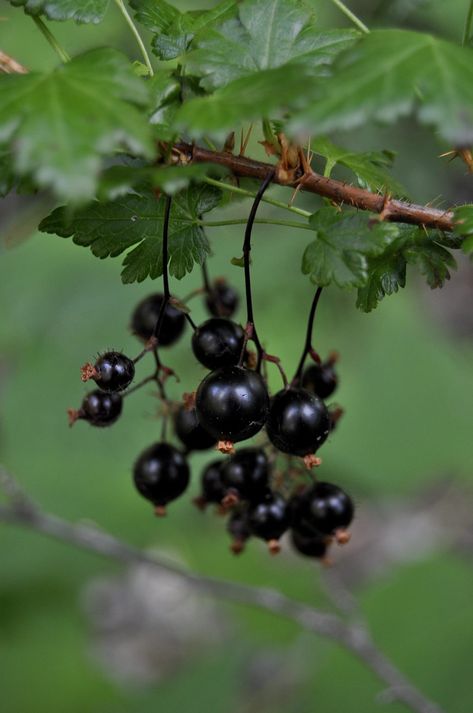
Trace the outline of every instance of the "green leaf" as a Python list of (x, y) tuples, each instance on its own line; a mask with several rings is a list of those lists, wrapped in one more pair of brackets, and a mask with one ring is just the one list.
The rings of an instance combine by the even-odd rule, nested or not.
[(388, 192), (392, 195), (401, 196), (406, 196), (406, 191), (403, 187), (390, 173), (394, 158), (394, 154), (389, 151), (374, 151), (362, 153), (352, 152), (334, 144), (327, 137), (320, 137), (311, 141), (311, 148), (315, 154), (324, 157), (326, 161), (326, 174), (330, 175), (334, 167), (338, 164), (348, 169), (356, 176), (361, 187), (374, 191)]
[(308, 219), (316, 234), (316, 239), (307, 246), (302, 259), (302, 273), (310, 275), (310, 280), (321, 287), (334, 283), (340, 287), (360, 287), (366, 282), (368, 275), (368, 256), (374, 256), (382, 253), (386, 247), (398, 237), (399, 231), (397, 226), (374, 219), (364, 214), (349, 212), (342, 213), (335, 208), (324, 207)]
[(295, 0), (245, 0), (238, 7), (238, 16), (226, 20), (218, 29), (211, 27), (199, 33), (193, 44), (195, 48), (185, 59), (187, 71), (201, 78), (201, 87), (210, 92), (217, 89), (210, 97), (198, 98), (186, 103), (176, 116), (180, 126), (196, 138), (207, 132), (221, 137), (226, 130), (241, 122), (304, 107), (310, 102), (317, 80), (327, 72), (327, 67), (338, 53), (349, 46), (358, 35), (352, 30), (322, 32), (317, 29), (312, 11), (306, 6)]
[(365, 312), (373, 310), (384, 296), (392, 294), (406, 285), (406, 269), (408, 264), (416, 266), (424, 277), (431, 288), (442, 287), (446, 280), (450, 279), (450, 269), (456, 269), (455, 259), (449, 251), (438, 242), (443, 239), (442, 234), (431, 231), (428, 235), (422, 230), (415, 227), (400, 226), (401, 235), (394, 241), (380, 254), (368, 259), (368, 277), (365, 285), (361, 286), (358, 291), (357, 306)]
[(245, 120), (257, 119), (266, 114), (281, 114), (287, 109), (296, 107), (298, 97), (305, 101), (307, 86), (307, 77), (298, 67), (289, 65), (282, 68), (265, 70), (237, 80), (207, 97), (193, 99), (185, 103), (178, 111), (175, 118), (176, 126), (187, 132), (194, 139), (208, 134), (218, 138), (225, 137), (227, 131)]
[(369, 312), (376, 308), (378, 304), (386, 295), (390, 295), (396, 292), (401, 288), (405, 287), (406, 281), (406, 261), (402, 253), (396, 250), (396, 241), (392, 246), (388, 247), (384, 253), (376, 257), (369, 258), (368, 263), (368, 277), (365, 285), (358, 289), (356, 306), (364, 312)]
[(473, 205), (469, 204), (457, 207), (454, 211), (455, 234), (463, 238), (462, 245), (463, 251), (467, 254), (473, 254)]
[(32, 177), (38, 187), (51, 189), (60, 197), (77, 203), (93, 197), (101, 164), (101, 156), (112, 153), (116, 149), (125, 148), (135, 154), (152, 157), (154, 153), (150, 127), (142, 110), (137, 109), (148, 102), (148, 93), (145, 82), (134, 75), (127, 58), (113, 49), (101, 49), (86, 53), (48, 73), (0, 76), (0, 140), (10, 140), (15, 170), (18, 174)]
[[(156, 278), (162, 274), (162, 236), (165, 202), (164, 197), (157, 199), (153, 191), (144, 191), (138, 195), (131, 195), (109, 202), (95, 202), (72, 215), (66, 207), (58, 208), (40, 223), (39, 230), (67, 238), (72, 237), (75, 244), (87, 247), (99, 258), (116, 257), (133, 246), (137, 246), (125, 256), (122, 277), (123, 282), (143, 281), (147, 277)], [(171, 210), (169, 234), (169, 273), (179, 279), (192, 270), (194, 263), (202, 264), (211, 249), (203, 230), (198, 224), (200, 216), (216, 207), (220, 200), (220, 191), (208, 186), (200, 184), (174, 196)]]
[(429, 286), (433, 289), (444, 286), (445, 281), (450, 279), (450, 274), (449, 269), (456, 269), (456, 262), (452, 254), (444, 247), (436, 243), (427, 235), (423, 231), (419, 230), (416, 240), (409, 244), (404, 251), (404, 255), (408, 263), (417, 266), (420, 272), (425, 278)]
[(110, 0), (9, 0), (13, 6), (22, 7), (27, 14), (34, 15), (44, 14), (49, 20), (60, 20), (60, 21), (72, 19), (79, 23), (98, 23), (103, 19)]
[(12, 189), (14, 185), (14, 178), (12, 174), (11, 167), (11, 158), (9, 153), (1, 148), (0, 149), (0, 197), (3, 197), (9, 193)]
[(323, 82), (310, 105), (292, 121), (290, 128), (296, 132), (304, 129), (314, 133), (323, 133), (339, 129), (352, 129), (370, 120), (392, 122), (414, 111), (421, 122), (434, 127), (448, 143), (458, 146), (467, 146), (473, 144), (473, 50), (424, 34), (402, 30), (378, 30), (362, 37), (356, 45), (341, 56), (333, 71), (333, 76)]
[(198, 35), (195, 50), (185, 59), (190, 72), (204, 78), (201, 83), (205, 89), (212, 90), (259, 71), (283, 66), (293, 62), (303, 65), (306, 71), (311, 68), (317, 76), (323, 73), (323, 67), (331, 62), (334, 56), (351, 44), (357, 35), (354, 31), (343, 31), (321, 32), (317, 29), (313, 12), (310, 8), (295, 0), (244, 0), (239, 6), (238, 18), (229, 19), (218, 29), (211, 29)]
[(161, 60), (172, 60), (184, 54), (189, 47), (196, 33), (208, 26), (221, 22), (223, 18), (233, 13), (236, 6), (235, 0), (225, 0), (210, 10), (182, 13), (176, 8), (161, 0), (130, 0), (130, 4), (135, 11), (135, 19), (156, 34), (152, 41), (153, 50)]

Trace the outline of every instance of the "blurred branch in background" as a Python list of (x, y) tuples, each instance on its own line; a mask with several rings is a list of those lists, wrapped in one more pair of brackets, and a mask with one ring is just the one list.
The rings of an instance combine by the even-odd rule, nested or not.
[(293, 600), (274, 590), (248, 586), (237, 583), (194, 574), (161, 557), (144, 552), (125, 543), (89, 524), (73, 524), (44, 511), (26, 495), (6, 471), (0, 468), (0, 486), (7, 498), (9, 504), (0, 506), (0, 521), (9, 524), (19, 525), (129, 565), (143, 564), (153, 570), (173, 574), (203, 593), (219, 599), (257, 607), (292, 620), (307, 631), (320, 635), (345, 647), (362, 661), (386, 685), (388, 697), (402, 702), (417, 713), (442, 713), (442, 709), (423, 695), (394, 665), (375, 645), (369, 633), (366, 621), (362, 618), (341, 582), (331, 581), (327, 589), (336, 605), (348, 618), (321, 611), (303, 603)]

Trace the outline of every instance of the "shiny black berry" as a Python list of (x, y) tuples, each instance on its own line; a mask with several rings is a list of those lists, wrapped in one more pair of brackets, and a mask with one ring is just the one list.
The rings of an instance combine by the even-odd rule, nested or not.
[(197, 498), (197, 504), (202, 505), (210, 503), (220, 504), (226, 493), (226, 488), (222, 480), (222, 466), (224, 462), (223, 460), (214, 460), (206, 466), (201, 475), (201, 494), (199, 498)]
[(337, 486), (326, 482), (317, 482), (297, 496), (291, 499), (290, 511), (292, 527), (306, 535), (310, 533), (314, 534), (321, 533), (328, 535), (332, 534), (339, 530), (345, 530), (350, 524), (354, 515), (354, 503), (347, 493)]
[(244, 332), (240, 326), (228, 319), (214, 317), (206, 321), (195, 330), (192, 337), (192, 349), (197, 360), (206, 367), (213, 370), (223, 367), (235, 365), (239, 362), (244, 342)]
[(229, 285), (223, 280), (216, 280), (211, 287), (210, 293), (206, 296), (205, 301), (207, 308), (212, 315), (216, 317), (231, 317), (237, 309), (239, 304), (239, 296), (235, 289)]
[(219, 369), (208, 374), (198, 387), (196, 395), (196, 407), (198, 419), (203, 427), (217, 439), (235, 442), (247, 439), (259, 432), (264, 425), (268, 414), (269, 398), (265, 383), (259, 373), (237, 366)]
[(327, 361), (321, 364), (313, 364), (306, 369), (303, 375), (302, 382), (302, 386), (322, 399), (326, 399), (332, 395), (336, 389), (338, 384), (338, 377), (334, 367), (334, 361), (330, 357)]
[(316, 396), (301, 388), (290, 388), (279, 391), (272, 399), (266, 428), (270, 441), (281, 451), (293, 455), (304, 456), (316, 452), (326, 439), (329, 434), (331, 426), (327, 409), (323, 401)]
[(188, 451), (196, 451), (208, 449), (215, 445), (216, 439), (212, 436), (200, 425), (195, 408), (188, 409), (182, 404), (176, 413), (174, 422), (175, 426), (175, 433)]
[(250, 501), (254, 503), (258, 502), (263, 499), (268, 489), (270, 472), (268, 460), (264, 451), (260, 448), (243, 448), (230, 458), (223, 462), (222, 471), (222, 479), (227, 491), (234, 491), (240, 499)]
[(309, 535), (303, 534), (296, 530), (291, 530), (290, 538), (292, 545), (297, 552), (305, 556), (318, 559), (324, 559), (327, 553), (328, 545), (327, 538), (321, 534)]
[(274, 551), (278, 550), (276, 542), (282, 536), (289, 526), (289, 518), (286, 500), (277, 494), (270, 494), (264, 501), (252, 507), (249, 512), (249, 520), (251, 532), (253, 535), (268, 542), (272, 543)]
[(252, 535), (249, 522), (249, 514), (247, 506), (241, 506), (234, 510), (233, 510), (227, 522), (227, 531), (230, 535), (232, 539), (231, 549), (235, 554), (239, 554), (244, 548), (246, 542)]
[(117, 392), (122, 391), (127, 388), (134, 378), (135, 368), (133, 361), (122, 353), (114, 351), (110, 351), (105, 353), (99, 357), (93, 367), (92, 378), (100, 389), (110, 392)]
[(117, 421), (122, 411), (123, 402), (121, 395), (114, 393), (108, 393), (97, 389), (87, 394), (83, 400), (79, 411), (75, 412), (70, 412), (71, 419), (71, 423), (78, 418), (85, 420), (95, 427), (106, 427), (111, 425)]
[(142, 496), (149, 500), (158, 508), (157, 512), (167, 504), (180, 496), (188, 486), (190, 474), (188, 463), (183, 453), (168, 443), (163, 442), (153, 444), (141, 453), (134, 466), (133, 473), (135, 486)]
[[(153, 334), (158, 318), (163, 298), (163, 294), (157, 293), (148, 296), (139, 303), (132, 314), (131, 323), (131, 331), (144, 342), (148, 341)], [(183, 312), (168, 304), (165, 309), (164, 317), (159, 336), (159, 342), (160, 346), (169, 346), (175, 343), (181, 335), (185, 327), (185, 317)]]

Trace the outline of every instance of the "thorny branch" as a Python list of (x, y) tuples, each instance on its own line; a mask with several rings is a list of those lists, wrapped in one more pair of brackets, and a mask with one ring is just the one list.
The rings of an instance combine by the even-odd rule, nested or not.
[(9, 501), (8, 505), (0, 505), (0, 522), (21, 526), (125, 564), (142, 563), (156, 570), (170, 572), (183, 579), (203, 593), (222, 600), (257, 607), (294, 621), (305, 630), (327, 638), (346, 648), (361, 660), (387, 688), (391, 698), (402, 702), (416, 713), (443, 713), (442, 708), (422, 694), (375, 645), (364, 622), (357, 619), (348, 621), (340, 616), (324, 612), (306, 604), (291, 599), (275, 590), (245, 585), (192, 573), (163, 558), (138, 549), (89, 524), (71, 523), (44, 511), (27, 497), (8, 473), (0, 468), (0, 486)]
[[(289, 182), (285, 172), (276, 170), (274, 165), (259, 161), (240, 155), (234, 155), (226, 150), (216, 151), (184, 142), (176, 142), (172, 148), (178, 156), (185, 157), (187, 162), (193, 161), (197, 163), (211, 163), (227, 167), (234, 176), (264, 180), (270, 172), (275, 172), (271, 182), (297, 188), (328, 198), (338, 205), (347, 205), (378, 214), (384, 220), (412, 224), (427, 228), (432, 228), (451, 232), (454, 228), (454, 216), (451, 210), (442, 210), (395, 199), (387, 195), (372, 192), (338, 180), (323, 176), (311, 170), (305, 174), (301, 168)], [(27, 69), (0, 50), (0, 72), (13, 73), (27, 73)]]
[[(398, 200), (330, 178), (325, 177), (312, 171), (304, 176), (301, 189), (329, 199), (339, 205), (346, 205), (379, 214), (383, 220), (413, 224), (430, 228), (435, 228), (445, 231), (452, 231), (454, 227), (454, 218), (452, 212)], [(173, 147), (189, 161), (217, 164), (228, 168), (233, 175), (240, 177), (247, 177), (262, 180), (274, 169), (274, 165), (226, 152), (217, 152), (195, 145), (179, 142)], [(303, 174), (297, 175), (293, 181), (287, 182), (283, 176), (276, 172), (272, 181), (278, 184), (296, 187)]]

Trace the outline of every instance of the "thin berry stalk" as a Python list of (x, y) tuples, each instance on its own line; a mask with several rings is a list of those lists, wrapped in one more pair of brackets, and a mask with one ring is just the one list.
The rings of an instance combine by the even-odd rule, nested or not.
[(244, 270), (245, 276), (245, 287), (247, 314), (247, 326), (246, 330), (252, 340), (255, 344), (257, 349), (258, 358), (256, 370), (259, 372), (261, 367), (261, 363), (264, 355), (264, 351), (256, 331), (254, 319), (251, 280), (250, 255), (251, 253), (251, 240), (252, 230), (257, 211), (264, 194), (274, 177), (274, 170), (270, 170), (262, 182), (252, 205), (246, 226), (243, 247)]
[(312, 342), (312, 338), (314, 322), (319, 301), (323, 288), (318, 286), (314, 296), (309, 314), (305, 342), (302, 354), (298, 366), (291, 383), (293, 385), (297, 385), (301, 377), (305, 361), (309, 353), (313, 352)]

